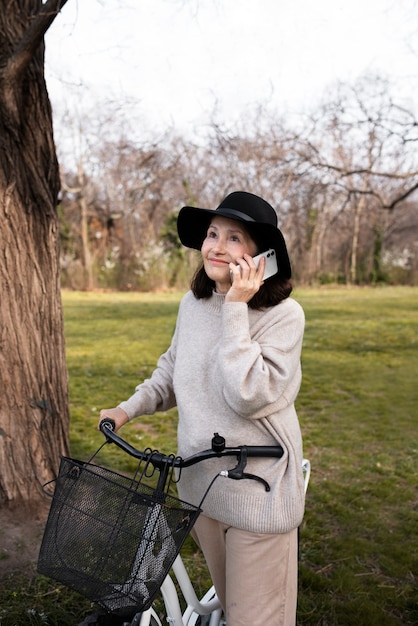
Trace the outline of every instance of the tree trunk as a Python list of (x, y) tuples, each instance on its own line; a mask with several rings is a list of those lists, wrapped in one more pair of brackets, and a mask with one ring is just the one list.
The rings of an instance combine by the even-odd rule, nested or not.
[(364, 196), (362, 195), (356, 204), (354, 212), (354, 220), (352, 236), (352, 243), (350, 265), (349, 280), (349, 284), (355, 284), (357, 276), (357, 257), (358, 247), (360, 228), (360, 221), (364, 203)]
[[(349, 283), (354, 284), (356, 283), (357, 275), (357, 262), (359, 241), (361, 221), (363, 212), (366, 202), (366, 197), (363, 192), (362, 194), (355, 205), (354, 214), (354, 220), (352, 236), (352, 243), (350, 264)], [(364, 193), (368, 186), (368, 181), (367, 177), (363, 184), (363, 191)]]
[(0, 502), (16, 503), (36, 501), (41, 493), (41, 485), (56, 474), (60, 455), (68, 453), (68, 389), (59, 276), (59, 231), (56, 207), (59, 188), (59, 174), (53, 138), (51, 109), (44, 81), (44, 57), (43, 34), (64, 2), (50, 1), (43, 5), (40, 0), (15, 0), (13, 4), (0, 0), (0, 132), (1, 142), (0, 163), (0, 381)]
[(85, 192), (86, 187), (84, 169), (82, 160), (80, 156), (78, 167), (77, 179), (79, 186), (78, 190), (79, 196), (78, 202), (80, 207), (81, 235), (83, 258), (83, 264), (85, 272), (85, 276), (83, 278), (83, 282), (87, 291), (92, 291), (94, 287), (94, 282), (92, 258), (90, 250), (88, 216), (88, 207)]

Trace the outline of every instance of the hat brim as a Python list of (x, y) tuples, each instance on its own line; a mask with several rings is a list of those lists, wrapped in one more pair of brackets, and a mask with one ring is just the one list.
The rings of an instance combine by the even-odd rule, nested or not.
[(186, 206), (180, 210), (178, 217), (177, 224), (178, 233), (181, 243), (185, 246), (192, 249), (201, 250), (202, 244), (206, 236), (208, 228), (213, 217), (220, 216), (243, 222), (248, 230), (258, 242), (262, 242), (264, 249), (259, 251), (262, 252), (270, 248), (274, 248), (276, 252), (279, 268), (279, 275), (289, 279), (291, 276), (291, 267), (286, 245), (284, 238), (280, 230), (271, 224), (256, 222), (241, 212), (230, 209), (219, 208), (215, 210)]

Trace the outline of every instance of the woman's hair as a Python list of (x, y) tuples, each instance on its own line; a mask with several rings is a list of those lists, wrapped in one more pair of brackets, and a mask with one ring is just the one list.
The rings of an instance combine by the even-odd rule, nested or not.
[[(280, 274), (276, 274), (268, 279), (260, 288), (259, 290), (248, 303), (248, 306), (253, 309), (261, 309), (279, 304), (281, 301), (289, 297), (292, 291), (292, 284), (290, 280), (286, 278), (280, 277)], [(202, 263), (193, 276), (191, 283), (191, 290), (197, 299), (206, 299), (212, 296), (213, 291), (215, 288), (215, 282), (208, 277), (205, 271)]]

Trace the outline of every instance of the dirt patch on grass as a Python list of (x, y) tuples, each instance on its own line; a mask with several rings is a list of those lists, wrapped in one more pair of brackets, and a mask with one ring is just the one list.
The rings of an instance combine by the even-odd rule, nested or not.
[(50, 505), (50, 500), (46, 500), (30, 507), (18, 508), (10, 508), (4, 505), (0, 506), (0, 579), (7, 575), (12, 573), (27, 574), (31, 576), (36, 573), (36, 566), (39, 550)]

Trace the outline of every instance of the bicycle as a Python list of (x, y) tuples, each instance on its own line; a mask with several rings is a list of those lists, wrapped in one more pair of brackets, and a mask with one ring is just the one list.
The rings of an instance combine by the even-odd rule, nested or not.
[[(38, 559), (38, 571), (79, 592), (101, 608), (86, 618), (77, 626), (92, 626), (117, 623), (121, 626), (163, 626), (153, 604), (157, 594), (161, 593), (166, 614), (165, 620), (174, 626), (223, 626), (226, 622), (213, 585), (199, 601), (180, 554), (180, 550), (200, 512), (204, 499), (218, 475), (236, 480), (249, 479), (260, 481), (268, 492), (269, 486), (263, 478), (245, 472), (248, 457), (279, 458), (284, 454), (281, 446), (249, 446), (227, 447), (223, 437), (215, 433), (210, 448), (185, 459), (150, 449), (139, 451), (114, 432), (114, 421), (106, 418), (100, 424), (100, 429), (106, 438), (106, 443), (114, 443), (126, 453), (139, 461), (138, 469), (132, 478), (91, 463), (97, 452), (86, 463), (63, 456), (57, 478), (43, 487), (52, 500)], [(182, 501), (169, 493), (172, 483), (177, 481), (176, 472), (212, 457), (236, 456), (237, 463), (234, 468), (222, 471), (216, 475), (203, 496), (198, 507)], [(310, 462), (305, 459), (302, 466), (306, 491), (310, 475)], [(157, 482), (152, 486), (146, 483), (157, 470)], [(182, 611), (178, 588), (187, 607)], [(49, 494), (48, 487), (55, 484), (54, 492)]]

